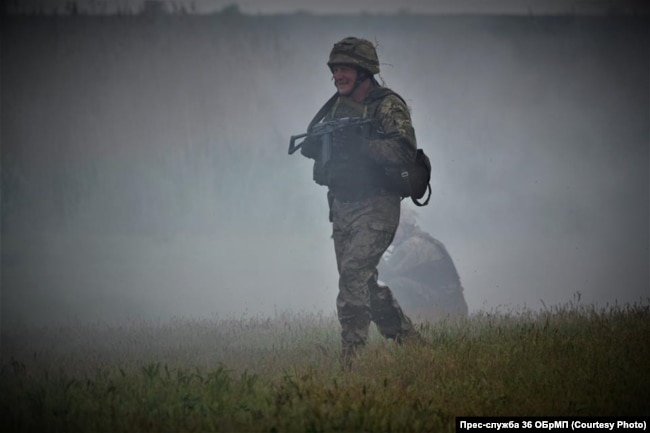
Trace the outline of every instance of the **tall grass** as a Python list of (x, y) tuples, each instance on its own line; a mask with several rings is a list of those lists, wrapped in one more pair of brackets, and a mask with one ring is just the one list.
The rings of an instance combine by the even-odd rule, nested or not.
[(136, 323), (120, 326), (81, 323), (65, 328), (15, 329), (3, 335), (0, 374), (0, 413), (5, 431), (321, 431), (453, 431), (456, 415), (650, 415), (648, 360), (650, 356), (650, 308), (646, 306), (618, 306), (607, 309), (570, 305), (540, 312), (482, 312), (461, 321), (417, 324), (428, 344), (400, 346), (382, 339), (373, 327), (368, 347), (348, 370), (339, 365), (339, 328), (335, 317), (324, 314), (280, 314), (270, 318), (261, 317)]

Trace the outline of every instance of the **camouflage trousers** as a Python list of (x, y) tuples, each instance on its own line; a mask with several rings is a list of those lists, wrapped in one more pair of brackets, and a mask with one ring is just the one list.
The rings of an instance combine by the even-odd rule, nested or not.
[(332, 203), (333, 237), (339, 277), (339, 292), (337, 298), (337, 313), (341, 327), (342, 347), (344, 352), (354, 352), (366, 344), (371, 320), (375, 323), (380, 333), (386, 338), (399, 339), (415, 333), (411, 320), (404, 313), (388, 286), (378, 285), (378, 275), (377, 266), (381, 257), (393, 240), (399, 222), (400, 208), (400, 198), (392, 195), (379, 195), (359, 201), (344, 202), (335, 198)]

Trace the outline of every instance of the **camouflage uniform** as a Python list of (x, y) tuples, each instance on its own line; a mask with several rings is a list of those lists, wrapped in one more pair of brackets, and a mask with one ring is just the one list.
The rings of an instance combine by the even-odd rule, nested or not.
[(458, 317), (463, 317), (467, 315), (468, 309), (464, 296), (460, 278), (451, 257), (442, 243), (414, 225), (404, 239), (396, 239), (379, 264), (379, 274), (382, 281), (386, 281), (391, 287), (409, 313), (429, 318), (439, 318), (451, 316)]
[[(324, 168), (325, 173), (316, 173), (318, 153), (303, 145), (303, 155), (316, 159), (314, 180), (329, 187), (330, 219), (333, 224), (333, 237), (339, 275), (339, 293), (337, 299), (337, 311), (342, 330), (342, 344), (344, 357), (353, 354), (367, 342), (370, 320), (374, 321), (382, 336), (400, 341), (417, 335), (410, 320), (404, 313), (388, 287), (379, 285), (377, 267), (382, 256), (393, 240), (400, 219), (400, 197), (387, 181), (383, 168), (385, 164), (406, 162), (412, 158), (416, 148), (416, 140), (407, 105), (397, 94), (381, 86), (372, 78), (373, 87), (361, 104), (347, 96), (335, 95), (323, 120), (351, 117), (373, 118), (376, 130), (382, 133), (354, 132), (343, 137), (334, 137), (335, 144), (331, 159)], [(376, 59), (373, 46), (367, 41), (347, 37), (339, 44), (348, 42), (354, 48), (371, 49)], [(354, 59), (336, 52), (338, 43), (331, 54), (329, 65), (340, 63), (352, 64)], [(370, 65), (362, 61), (360, 67), (371, 74), (378, 73), (378, 61)]]

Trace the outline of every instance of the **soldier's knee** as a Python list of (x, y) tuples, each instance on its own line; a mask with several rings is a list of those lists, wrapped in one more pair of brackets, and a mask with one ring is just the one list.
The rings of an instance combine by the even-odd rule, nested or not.
[(382, 285), (376, 285), (370, 293), (371, 301), (376, 302), (387, 302), (385, 301), (391, 302), (393, 298), (392, 292), (388, 286)]

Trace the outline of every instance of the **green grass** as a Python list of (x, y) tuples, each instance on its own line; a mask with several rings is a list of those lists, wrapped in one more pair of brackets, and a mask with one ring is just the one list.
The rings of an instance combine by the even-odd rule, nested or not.
[(650, 307), (637, 305), (604, 309), (570, 306), (534, 313), (479, 313), (459, 322), (422, 323), (418, 325), (428, 344), (424, 346), (398, 346), (381, 338), (373, 327), (370, 344), (349, 371), (339, 366), (339, 328), (335, 317), (321, 314), (285, 314), (274, 317), (133, 323), (119, 327), (87, 323), (63, 328), (17, 329), (3, 333), (0, 373), (0, 412), (3, 431), (91, 431), (96, 432), (261, 431), (269, 432), (384, 431), (455, 431), (455, 416), (627, 415), (650, 414), (648, 361), (650, 357)]

